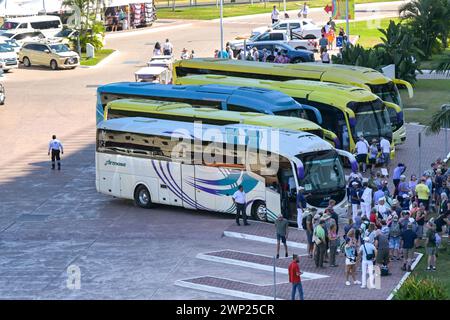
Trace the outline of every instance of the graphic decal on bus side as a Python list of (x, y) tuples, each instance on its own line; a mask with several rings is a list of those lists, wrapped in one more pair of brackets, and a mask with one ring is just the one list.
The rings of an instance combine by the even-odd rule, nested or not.
[[(225, 169), (219, 169), (224, 176), (224, 178), (217, 180), (213, 180), (196, 178), (190, 177), (191, 181), (186, 182), (190, 185), (198, 189), (211, 194), (221, 196), (230, 196), (234, 194), (238, 189), (238, 185), (243, 185), (245, 193), (249, 193), (258, 185), (258, 181), (246, 173), (242, 171), (238, 173), (234, 172), (230, 172)], [(212, 186), (219, 187), (227, 186), (228, 188), (224, 189), (212, 188)], [(207, 186), (198, 185), (200, 183)]]

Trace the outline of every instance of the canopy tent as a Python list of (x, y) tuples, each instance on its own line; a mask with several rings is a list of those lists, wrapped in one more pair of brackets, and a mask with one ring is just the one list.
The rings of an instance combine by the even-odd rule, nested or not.
[(126, 6), (131, 4), (144, 3), (153, 3), (154, 0), (105, 0), (105, 7), (115, 7)]
[(0, 16), (25, 16), (36, 15), (40, 13), (47, 12), (56, 12), (61, 10), (63, 0), (0, 0)]

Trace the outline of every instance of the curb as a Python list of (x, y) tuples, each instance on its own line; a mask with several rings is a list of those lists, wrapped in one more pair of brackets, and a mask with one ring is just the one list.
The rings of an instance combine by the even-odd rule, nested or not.
[(94, 69), (99, 68), (108, 63), (114, 58), (115, 58), (115, 56), (119, 55), (120, 51), (118, 50), (116, 50), (108, 56), (102, 60), (97, 64), (93, 66), (81, 66), (80, 64), (79, 68), (86, 69)]
[[(411, 274), (413, 272), (407, 272), (401, 279), (398, 284), (392, 291), (391, 293), (386, 300), (392, 300), (394, 296), (395, 292), (399, 290), (403, 284)], [(411, 266), (411, 270), (414, 270), (415, 268), (422, 258), (424, 254), (420, 253), (419, 252), (416, 260), (415, 258), (415, 260)]]

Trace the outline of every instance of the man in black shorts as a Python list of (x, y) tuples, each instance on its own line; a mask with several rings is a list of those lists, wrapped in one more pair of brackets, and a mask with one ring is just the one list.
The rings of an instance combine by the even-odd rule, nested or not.
[(61, 170), (60, 155), (61, 154), (63, 154), (63, 147), (61, 143), (57, 138), (56, 140), (56, 135), (52, 135), (52, 139), (49, 143), (48, 155), (52, 154), (51, 155), (52, 166), (52, 170), (56, 169), (55, 168), (55, 159), (57, 162), (58, 166), (58, 170)]
[(277, 238), (277, 254), (276, 256), (278, 260), (279, 256), (280, 246), (280, 240), (283, 244), (285, 249), (285, 257), (288, 257), (287, 238), (288, 232), (288, 228), (289, 224), (288, 220), (284, 218), (282, 214), (281, 215), (280, 213), (275, 223)]

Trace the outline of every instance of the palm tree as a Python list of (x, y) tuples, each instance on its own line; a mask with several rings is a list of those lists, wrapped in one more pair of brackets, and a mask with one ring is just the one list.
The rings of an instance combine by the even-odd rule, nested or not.
[(438, 134), (442, 128), (449, 128), (450, 126), (450, 105), (448, 104), (442, 106), (441, 110), (434, 113), (428, 125), (426, 130), (426, 134)]
[[(438, 40), (448, 35), (448, 0), (413, 0), (400, 7), (399, 12), (402, 20), (406, 20), (408, 25), (411, 27), (411, 31), (415, 34), (420, 47), (424, 53), (426, 58), (432, 55), (432, 48), (439, 48), (440, 46)], [(444, 44), (446, 46), (446, 40)]]
[(447, 54), (438, 60), (435, 68), (434, 71), (435, 72), (439, 74), (443, 74), (449, 76), (450, 76), (450, 54)]

